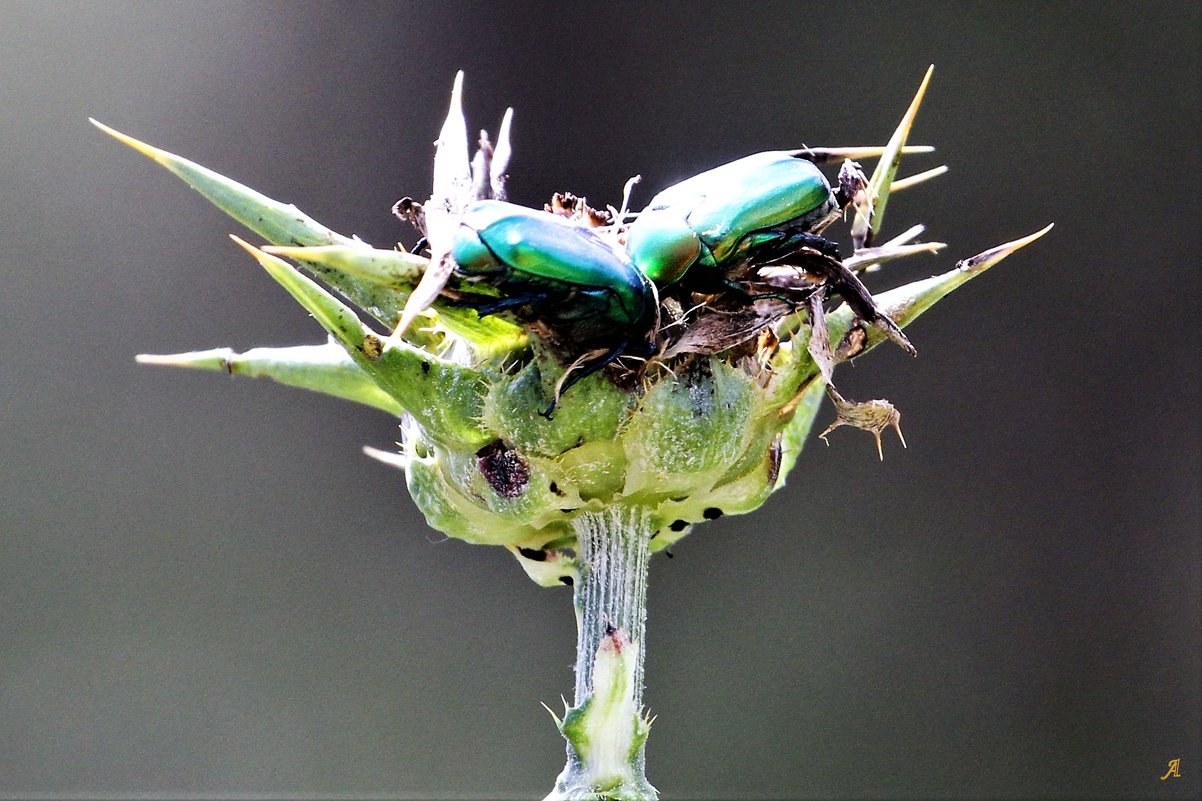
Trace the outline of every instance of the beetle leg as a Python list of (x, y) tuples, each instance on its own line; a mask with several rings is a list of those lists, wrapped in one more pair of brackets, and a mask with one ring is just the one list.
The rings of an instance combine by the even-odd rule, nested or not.
[(823, 256), (836, 261), (840, 259), (838, 244), (820, 235), (801, 231), (791, 231), (781, 235), (776, 241), (766, 241), (756, 246), (752, 253), (752, 262), (761, 265), (786, 259), (795, 255), (800, 248), (808, 248), (817, 252)]
[(791, 308), (795, 309), (797, 305), (796, 300), (779, 293), (752, 293), (748, 291), (746, 287), (734, 280), (722, 278), (718, 282), (723, 288), (736, 294), (742, 298), (745, 302), (752, 303), (759, 300), (776, 299), (788, 304)]
[(461, 304), (475, 309), (479, 317), (483, 317), (523, 306), (545, 301), (549, 296), (545, 293), (530, 293), (506, 298), (494, 299), (490, 298), (487, 302), (479, 303), (472, 300), (459, 301)]
[(825, 266), (829, 273), (829, 280), (832, 287), (863, 320), (880, 328), (894, 343), (913, 356), (917, 355), (916, 350), (894, 321), (881, 311), (869, 291), (856, 274), (844, 266), (840, 260), (829, 259)]
[(553, 420), (552, 414), (560, 398), (576, 383), (607, 366), (625, 353), (629, 345), (629, 340), (624, 340), (602, 355), (581, 365), (574, 370), (571, 367), (561, 380), (560, 384), (556, 389), (554, 397), (548, 406), (540, 415), (548, 420)]
[(819, 235), (802, 232), (795, 235), (795, 241), (804, 246), (816, 250), (824, 256), (831, 258), (832, 260), (839, 261), (839, 251), (838, 244)]
[(899, 328), (888, 316), (881, 312), (870, 292), (855, 273), (846, 267), (839, 258), (837, 244), (820, 236), (804, 232), (791, 232), (788, 237), (757, 253), (757, 261), (784, 261), (797, 254), (798, 245), (821, 253), (822, 259), (814, 258), (811, 253), (811, 261), (820, 263), (817, 269), (826, 273), (827, 280), (834, 291), (839, 294), (858, 315), (867, 322), (880, 328), (886, 336), (911, 355), (916, 355), (916, 350)]

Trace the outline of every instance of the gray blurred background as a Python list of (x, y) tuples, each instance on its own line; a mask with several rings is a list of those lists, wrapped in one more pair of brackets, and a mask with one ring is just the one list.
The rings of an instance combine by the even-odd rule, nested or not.
[[(384, 246), (415, 236), (388, 214), (397, 197), (428, 193), (432, 148), (456, 69), (465, 69), (469, 124), (495, 129), (506, 104), (516, 107), (512, 197), (531, 205), (562, 189), (613, 203), (628, 175), (644, 174), (635, 206), (672, 181), (751, 151), (808, 144), (884, 143), (930, 62), (937, 68), (913, 138), (940, 149), (902, 172), (950, 163), (949, 175), (890, 203), (890, 231), (923, 221), (948, 250), (875, 276), (874, 289), (926, 276), (984, 248), (1057, 222), (1053, 234), (954, 295), (909, 330), (920, 358), (886, 347), (838, 375), (846, 396), (891, 398), (902, 411), (909, 451), (890, 439), (881, 465), (869, 437), (843, 428), (805, 452), (787, 487), (755, 515), (704, 525), (651, 568), (647, 702), (659, 718), (648, 746), (649, 778), (670, 798), (1188, 798), (1200, 793), (1199, 88), (1198, 4), (840, 4), (577, 5), (255, 3), (4, 3), (0, 8), (0, 733), (0, 797), (87, 795), (541, 797), (562, 765), (562, 741), (540, 704), (571, 690), (574, 630), (568, 591), (536, 588), (506, 552), (447, 541), (423, 525), (397, 473), (364, 457), (361, 445), (391, 446), (395, 423), (379, 413), (267, 383), (135, 365), (134, 353), (323, 341), (319, 328), (225, 235), (240, 229), (172, 176), (88, 126), (89, 115), (299, 206), (333, 228)], [(1158, 781), (1178, 756), (1183, 778)]]

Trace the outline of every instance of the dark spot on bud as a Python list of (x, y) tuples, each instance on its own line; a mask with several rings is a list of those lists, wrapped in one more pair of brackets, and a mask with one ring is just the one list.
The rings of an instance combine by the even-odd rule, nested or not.
[(572, 508), (560, 508), (559, 511), (564, 514), (568, 514), (572, 513), (576, 511), (576, 509)]
[(423, 360), (420, 364), (421, 364), (421, 369), (424, 375), (428, 375), (431, 369), (429, 363)]
[(770, 448), (768, 456), (768, 481), (770, 486), (775, 486), (778, 478), (782, 460), (782, 436), (778, 435), (774, 440)]
[(561, 576), (557, 579), (563, 584), (570, 587), (574, 584), (573, 577), (564, 575), (566, 576)]
[(703, 517), (708, 520), (715, 520), (723, 516), (723, 512), (720, 508), (714, 507), (708, 507), (703, 512)]
[(478, 462), (478, 469), (494, 492), (501, 497), (512, 499), (521, 496), (527, 488), (530, 474), (530, 468), (517, 452), (507, 447), (502, 441), (498, 440), (482, 448), (477, 452)]
[(547, 560), (547, 553), (545, 550), (520, 547), (519, 546), (518, 551), (521, 556), (532, 561), (543, 562)]
[(560, 490), (556, 482), (552, 481), (549, 486), (549, 491), (553, 494), (562, 497), (566, 494)]
[(674, 532), (680, 532), (687, 528), (689, 525), (688, 521), (681, 519), (677, 519), (670, 524), (670, 529)]
[(364, 337), (361, 347), (362, 352), (367, 359), (371, 361), (375, 361), (379, 359), (382, 354), (383, 348), (382, 344), (379, 338), (370, 334)]

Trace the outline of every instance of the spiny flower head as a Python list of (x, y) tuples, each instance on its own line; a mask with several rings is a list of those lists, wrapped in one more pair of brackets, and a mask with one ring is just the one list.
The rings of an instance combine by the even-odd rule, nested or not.
[[(481, 289), (463, 280), (451, 255), (457, 226), (472, 202), (504, 196), (512, 114), (507, 112), (495, 148), (485, 135), (475, 159), (470, 162), (459, 77), (437, 146), (432, 198), (421, 204), (403, 200), (396, 211), (421, 227), (430, 247), (429, 257), (400, 248), (381, 249), (329, 230), (292, 206), (279, 203), (199, 165), (95, 124), (173, 172), (269, 244), (260, 247), (235, 238), (318, 322), (330, 336), (327, 344), (140, 357), (142, 361), (262, 376), (372, 406), (400, 418), (400, 450), (366, 449), (370, 455), (404, 470), (412, 496), (431, 526), (455, 538), (510, 548), (532, 578), (544, 585), (571, 583), (576, 572), (574, 517), (619, 503), (649, 509), (656, 529), (652, 551), (667, 548), (699, 521), (752, 511), (783, 483), (805, 443), (824, 396), (831, 395), (837, 415), (829, 430), (845, 423), (879, 433), (891, 425), (900, 435), (899, 414), (887, 401), (848, 402), (832, 387), (832, 369), (889, 339), (909, 345), (899, 331), (945, 295), (1049, 229), (962, 261), (946, 273), (879, 294), (874, 299), (887, 325), (867, 320), (848, 303), (826, 312), (820, 280), (799, 287), (797, 265), (767, 265), (754, 274), (757, 295), (718, 294), (693, 302), (683, 290), (658, 292), (652, 357), (620, 361), (560, 392), (579, 352), (536, 317), (483, 316), (460, 302), (464, 292)], [(893, 258), (940, 250), (939, 243), (915, 243), (920, 226), (875, 246), (890, 193), (939, 173), (939, 169), (894, 182), (902, 153), (930, 150), (905, 144), (925, 86), (926, 80), (886, 148), (810, 150), (813, 159), (880, 157), (871, 179), (856, 180), (854, 166), (840, 172), (856, 252), (837, 264), (851, 275), (872, 270)], [(561, 193), (547, 209), (572, 224), (588, 228), (617, 252), (623, 247), (629, 216), (624, 207), (600, 211)], [(555, 415), (542, 414), (551, 398)]]

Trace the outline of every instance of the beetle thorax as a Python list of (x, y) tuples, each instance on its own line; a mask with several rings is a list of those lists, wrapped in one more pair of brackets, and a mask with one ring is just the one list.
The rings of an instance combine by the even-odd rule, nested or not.
[(700, 255), (702, 248), (701, 240), (685, 218), (672, 209), (645, 211), (632, 223), (627, 233), (627, 251), (637, 267), (647, 277), (661, 287), (677, 282)]

